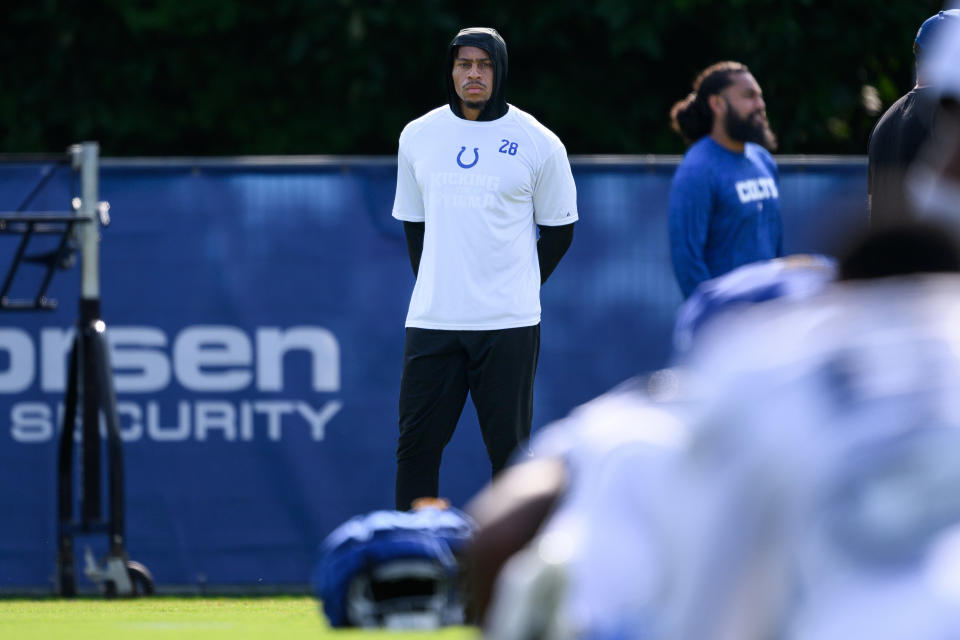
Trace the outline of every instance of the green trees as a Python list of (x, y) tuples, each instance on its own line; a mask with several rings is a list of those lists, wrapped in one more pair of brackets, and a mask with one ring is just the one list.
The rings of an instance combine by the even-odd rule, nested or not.
[(444, 101), (442, 61), (447, 43), (460, 26), (494, 26), (506, 37), (511, 60), (508, 100), (532, 113), (562, 137), (571, 153), (681, 153), (684, 145), (668, 128), (667, 113), (672, 103), (685, 95), (696, 72), (718, 59), (737, 59), (751, 67), (766, 93), (769, 116), (785, 153), (865, 153), (866, 139), (879, 113), (913, 84), (912, 40), (920, 23), (942, 6), (936, 1), (729, 0), (723, 4), (706, 0), (552, 0), (549, 4), (489, 0), (476, 8), (435, 0), (234, 0), (39, 0), (8, 7), (3, 40), (0, 148), (3, 152), (52, 151), (82, 139), (98, 139), (107, 155), (393, 154), (402, 124)]

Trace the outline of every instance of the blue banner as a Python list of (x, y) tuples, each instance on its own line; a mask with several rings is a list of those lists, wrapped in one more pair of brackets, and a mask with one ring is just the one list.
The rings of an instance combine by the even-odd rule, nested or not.
[[(128, 551), (149, 567), (161, 589), (304, 588), (322, 538), (350, 516), (393, 505), (397, 408), (406, 309), (414, 281), (400, 224), (390, 217), (397, 166), (392, 159), (291, 158), (218, 160), (104, 160), (99, 197), (110, 202), (112, 223), (100, 233), (102, 314), (108, 328), (125, 456)], [(667, 197), (675, 159), (573, 158), (580, 212), (573, 245), (543, 290), (542, 347), (535, 392), (535, 430), (628, 377), (667, 364), (673, 316), (681, 298), (670, 268), (666, 221)], [(5, 312), (0, 327), (0, 593), (49, 588), (54, 574), (56, 551), (56, 444), (61, 423), (69, 353), (77, 311), (79, 269), (57, 271), (48, 294), (60, 304), (55, 312)], [(837, 238), (866, 223), (864, 160), (779, 159), (787, 252), (831, 251)], [(0, 165), (0, 209), (67, 210), (76, 185), (67, 166), (38, 162)], [(445, 455), (440, 490), (460, 507), (489, 479), (489, 466), (470, 401)], [(9, 296), (32, 297), (44, 271), (32, 262), (20, 268)], [(0, 234), (0, 261), (13, 259), (20, 236)], [(51, 238), (35, 238), (26, 254), (48, 252)]]

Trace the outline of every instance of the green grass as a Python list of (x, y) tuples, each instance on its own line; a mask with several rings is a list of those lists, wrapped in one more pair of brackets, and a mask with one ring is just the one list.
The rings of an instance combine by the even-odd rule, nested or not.
[(264, 597), (250, 598), (228, 597), (150, 597), (141, 599), (115, 600), (84, 598), (72, 600), (52, 599), (0, 599), (0, 637), (21, 640), (101, 640), (123, 639), (172, 640), (244, 640), (257, 638), (284, 640), (335, 638), (339, 640), (373, 640), (385, 638), (455, 640), (478, 640), (479, 634), (476, 629), (466, 627), (450, 628), (432, 632), (398, 632), (347, 630), (337, 631), (331, 630), (317, 608), (317, 601), (310, 597)]

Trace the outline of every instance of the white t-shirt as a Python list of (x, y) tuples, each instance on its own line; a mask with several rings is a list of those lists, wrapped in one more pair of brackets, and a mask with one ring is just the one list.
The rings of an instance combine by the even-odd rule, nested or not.
[(536, 225), (561, 226), (578, 220), (575, 186), (565, 148), (559, 138), (528, 114), (511, 105), (505, 115), (495, 121), (469, 121), (458, 117), (444, 105), (407, 124), (400, 136), (396, 195), (392, 216), (401, 221), (426, 222), (422, 257), (406, 320), (406, 327), (452, 330), (485, 330), (532, 326), (540, 322), (540, 276), (536, 245)]
[[(778, 623), (776, 636), (796, 640), (873, 637), (922, 639), (960, 637), (960, 598), (929, 582), (927, 574), (942, 561), (928, 554), (939, 539), (936, 526), (960, 522), (956, 501), (941, 498), (938, 478), (955, 478), (960, 448), (960, 436), (960, 337), (956, 329), (960, 308), (960, 276), (941, 274), (833, 284), (816, 297), (802, 301), (779, 300), (720, 317), (706, 327), (690, 360), (697, 376), (711, 382), (699, 423), (693, 425), (686, 486), (684, 494), (666, 491), (659, 512), (674, 519), (673, 589), (687, 597), (669, 602), (672, 637), (766, 637), (756, 630), (766, 623)], [(716, 606), (714, 624), (740, 624), (739, 632), (724, 636), (702, 632), (710, 622), (703, 609)], [(688, 520), (702, 504), (723, 505), (706, 520)], [(758, 625), (748, 634), (741, 625)]]
[(604, 395), (573, 412), (565, 421), (538, 433), (531, 447), (536, 455), (563, 454), (569, 469), (567, 489), (529, 548), (510, 559), (500, 576), (490, 617), (493, 638), (530, 637), (502, 632), (507, 622), (547, 622), (569, 633), (544, 637), (714, 640), (767, 637), (791, 640), (838, 640), (842, 638), (903, 638), (933, 640), (960, 637), (960, 504), (955, 487), (960, 485), (960, 276), (951, 274), (834, 284), (812, 299), (773, 301), (716, 317), (698, 339), (677, 396), (655, 402), (635, 386)]

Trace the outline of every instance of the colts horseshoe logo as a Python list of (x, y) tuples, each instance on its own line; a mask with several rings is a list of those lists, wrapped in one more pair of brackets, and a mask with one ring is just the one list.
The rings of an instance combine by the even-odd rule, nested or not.
[(466, 147), (462, 146), (460, 151), (457, 156), (457, 161), (458, 165), (462, 168), (467, 169), (471, 168), (477, 164), (479, 157), (478, 148), (473, 148), (474, 158), (473, 162), (469, 164), (464, 164), (461, 159), (462, 156), (466, 149)]

